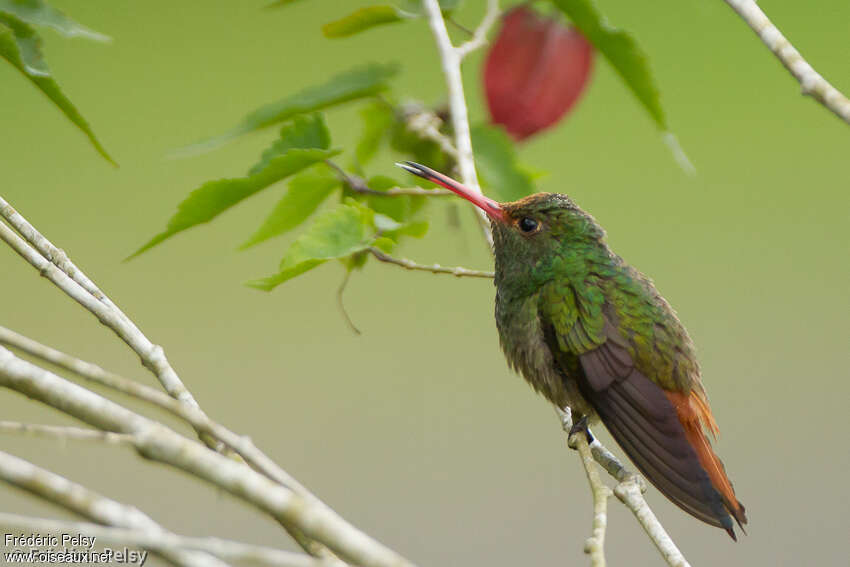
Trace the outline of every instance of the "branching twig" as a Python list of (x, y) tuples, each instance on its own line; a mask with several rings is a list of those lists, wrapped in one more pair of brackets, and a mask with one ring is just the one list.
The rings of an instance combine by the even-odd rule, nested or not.
[(470, 53), (486, 45), (487, 41), (487, 35), (489, 31), (498, 19), (500, 13), (499, 0), (488, 0), (487, 10), (480, 24), (476, 29), (471, 39), (460, 45), (456, 49), (461, 60)]
[(850, 123), (850, 100), (827, 81), (809, 64), (764, 13), (754, 0), (724, 0), (758, 35), (763, 42), (797, 80), (801, 86), (803, 94), (811, 96), (846, 122)]
[(17, 357), (0, 346), (0, 385), (56, 408), (99, 429), (132, 435), (134, 448), (143, 457), (172, 466), (220, 488), (268, 513), (282, 523), (293, 526), (306, 536), (325, 545), (344, 560), (365, 567), (398, 567), (411, 565), (408, 561), (371, 538), (344, 520), (331, 509), (316, 499), (304, 498), (248, 467), (183, 436), (166, 427)]
[(419, 104), (408, 104), (402, 106), (400, 112), (403, 118), (406, 128), (423, 140), (428, 140), (436, 143), (444, 153), (454, 160), (458, 160), (458, 152), (452, 141), (444, 134), (439, 130), (443, 122), (439, 116), (429, 109), (423, 107)]
[[(83, 486), (54, 473), (7, 453), (0, 452), (0, 480), (4, 481), (85, 518), (106, 525), (131, 529), (143, 533), (157, 535), (167, 533), (160, 525), (139, 510), (103, 496)], [(160, 556), (177, 566), (196, 567), (223, 567), (227, 565), (216, 558), (202, 552), (177, 550), (160, 552)]]
[(184, 552), (188, 550), (202, 551), (226, 561), (240, 562), (245, 561), (275, 567), (314, 567), (327, 566), (325, 562), (317, 560), (307, 555), (212, 537), (187, 537), (168, 532), (152, 533), (136, 529), (108, 527), (86, 522), (73, 522), (23, 516), (0, 512), (0, 526), (27, 533), (52, 534), (59, 536), (66, 534), (82, 534), (95, 537), (98, 544), (104, 543), (116, 545), (139, 547), (163, 554)]
[[(198, 406), (196, 401), (169, 363), (161, 347), (153, 344), (139, 329), (68, 257), (65, 252), (55, 246), (49, 241), (0, 196), (0, 215), (39, 253), (35, 254), (24, 253), (9, 241), (8, 234), (2, 238), (59, 288), (92, 313), (105, 325), (114, 331), (140, 358), (143, 365), (157, 377), (169, 395), (191, 405)], [(11, 232), (4, 224), (3, 228), (7, 232)]]
[(444, 267), (438, 264), (428, 265), (418, 264), (410, 260), (402, 258), (395, 258), (374, 247), (370, 247), (369, 251), (378, 261), (394, 264), (409, 270), (425, 271), (437, 274), (447, 274), (459, 277), (494, 278), (493, 272), (473, 270), (461, 267)]
[[(592, 565), (604, 565), (604, 559), (601, 555), (605, 529), (604, 505), (600, 504), (602, 490), (598, 487), (601, 481), (594, 471), (592, 477), (590, 457), (602, 466), (618, 483), (613, 492), (634, 514), (646, 533), (671, 567), (690, 567), (686, 560), (650, 508), (643, 497), (646, 487), (642, 477), (627, 470), (613, 454), (596, 439), (589, 446), (584, 435), (573, 435), (567, 440), (570, 446), (578, 449), (590, 483), (594, 501), (594, 536), (588, 540), (585, 549), (590, 554), (593, 562), (593, 552), (598, 548), (602, 563)], [(570, 408), (555, 408), (563, 429), (569, 433), (573, 424)], [(610, 494), (609, 488), (605, 500)], [(599, 518), (601, 508), (603, 516)]]
[[(255, 470), (272, 480), (288, 488), (304, 498), (322, 503), (317, 497), (287, 473), (253, 443), (249, 437), (239, 435), (212, 420), (200, 409), (181, 402), (157, 390), (105, 370), (94, 364), (80, 360), (0, 326), (0, 344), (11, 346), (35, 357), (66, 369), (86, 379), (156, 406), (187, 422), (198, 432), (212, 437), (232, 450)], [(319, 547), (288, 525), (283, 525), (287, 530), (305, 550), (315, 556), (326, 558), (330, 555), (328, 551)]]
[[(448, 91), (450, 112), (455, 136), (455, 145), (458, 155), (458, 165), (462, 182), (474, 191), (481, 193), (476, 172), (472, 147), (466, 102), (463, 87), (461, 71), (462, 52), (452, 44), (437, 0), (422, 0), (439, 53)], [(488, 244), (492, 247), (493, 241), (489, 223), (485, 212), (475, 207), (476, 213)], [(490, 4), (499, 4), (491, 0)]]

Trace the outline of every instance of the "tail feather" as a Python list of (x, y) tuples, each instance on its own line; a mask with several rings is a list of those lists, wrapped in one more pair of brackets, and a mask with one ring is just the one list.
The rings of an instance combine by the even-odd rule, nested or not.
[(690, 444), (694, 449), (702, 466), (706, 471), (713, 486), (721, 495), (724, 505), (742, 529), (747, 520), (744, 506), (737, 499), (731, 482), (726, 474), (724, 465), (714, 452), (708, 439), (704, 432), (704, 428), (716, 436), (718, 432), (717, 426), (703, 392), (695, 389), (689, 394), (674, 392), (665, 392), (667, 396), (677, 411), (678, 418), (685, 430), (685, 434)]

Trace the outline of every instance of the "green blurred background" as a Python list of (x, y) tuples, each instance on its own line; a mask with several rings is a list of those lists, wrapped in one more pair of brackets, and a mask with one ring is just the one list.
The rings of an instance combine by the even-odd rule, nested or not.
[[(161, 228), (182, 197), (205, 180), (243, 174), (275, 132), (256, 134), (210, 154), (175, 161), (165, 155), (175, 148), (224, 131), (251, 109), (366, 60), (405, 62), (396, 92), (438, 104), (445, 90), (428, 28), (422, 21), (390, 26), (346, 40), (325, 40), (319, 25), (363, 3), (310, 0), (279, 11), (261, 11), (262, 2), (54, 1), (77, 20), (114, 38), (112, 45), (62, 39), (45, 30), (47, 58), (60, 83), (121, 166), (111, 168), (45, 98), (8, 65), (0, 65), (0, 162), (3, 196), (72, 257), (160, 344), (209, 414), (255, 441), (347, 519), (422, 565), (581, 565), (591, 521), (590, 495), (577, 457), (570, 452), (551, 408), (506, 368), (492, 319), (494, 287), (487, 280), (461, 280), (370, 264), (349, 282), (345, 306), (364, 334), (355, 336), (342, 320), (334, 295), (344, 271), (330, 263), (267, 294), (243, 287), (241, 281), (273, 272), (291, 236), (237, 254), (234, 248), (254, 230), (284, 188), (277, 186), (126, 265), (120, 260)], [(850, 486), (843, 477), (850, 463), (847, 445), (848, 355), (848, 126), (800, 93), (798, 85), (724, 2), (599, 0), (611, 21), (633, 31), (649, 54), (673, 129), (698, 170), (693, 178), (680, 171), (648, 118), (605, 61), (598, 59), (590, 89), (566, 123), (521, 148), (522, 161), (547, 172), (539, 189), (569, 193), (607, 228), (612, 248), (650, 276), (678, 311), (700, 349), (704, 377), (722, 433), (718, 448), (750, 517), (749, 534), (738, 543), (682, 513), (651, 488), (647, 498), (693, 565), (846, 565)], [(6, 436), (1, 447), (138, 506), (177, 532), (289, 546), (277, 524), (222, 493), (120, 449)], [(117, 339), (8, 250), (0, 250), (0, 324), (149, 383), (153, 381)], [(841, 90), (850, 91), (850, 3), (765, 0), (759, 3), (815, 67)], [(432, 228), (426, 239), (407, 244), (399, 253), (420, 261), (488, 268), (491, 261), (468, 212), (461, 208), (462, 229), (450, 227), (447, 204), (431, 207)], [(610, 565), (659, 565), (661, 561), (628, 512), (612, 500), (607, 545)], [(5, 391), (0, 393), (5, 418), (44, 423), (66, 422), (54, 412)], [(328, 113), (336, 145), (351, 148), (360, 127), (353, 107)], [(0, 509), (37, 514), (57, 512), (10, 488), (0, 487)], [(481, 53), (466, 65), (465, 78), (473, 121), (485, 118), (479, 83)], [(467, 0), (457, 19), (475, 25), (484, 2)], [(394, 173), (388, 155), (370, 173)]]

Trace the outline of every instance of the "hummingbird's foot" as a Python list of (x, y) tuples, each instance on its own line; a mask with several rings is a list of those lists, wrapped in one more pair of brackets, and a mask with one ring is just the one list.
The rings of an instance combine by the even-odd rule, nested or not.
[(573, 424), (570, 430), (568, 435), (568, 439), (572, 438), (574, 434), (584, 433), (584, 434), (589, 445), (593, 443), (595, 439), (591, 433), (588, 427), (588, 420), (586, 414)]

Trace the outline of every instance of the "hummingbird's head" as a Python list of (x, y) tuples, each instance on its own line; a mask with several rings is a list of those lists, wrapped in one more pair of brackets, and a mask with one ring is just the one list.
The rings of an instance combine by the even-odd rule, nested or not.
[(411, 162), (396, 164), (407, 171), (449, 189), (482, 209), (490, 219), (493, 233), (496, 262), (496, 284), (502, 289), (504, 284), (520, 295), (533, 291), (557, 274), (567, 275), (574, 270), (581, 270), (585, 258), (597, 252), (607, 252), (604, 231), (592, 217), (581, 209), (567, 196), (554, 193), (538, 193), (513, 202), (499, 203), (430, 168)]
[(567, 196), (555, 193), (538, 193), (513, 202), (500, 203), (486, 197), (447, 176), (414, 162), (405, 162), (397, 164), (407, 171), (449, 189), (482, 209), (490, 218), (493, 231), (495, 251), (498, 259), (500, 255), (507, 254), (532, 260), (540, 259), (548, 253), (555, 253), (563, 247), (579, 247), (603, 243), (605, 232), (592, 217), (581, 209)]

